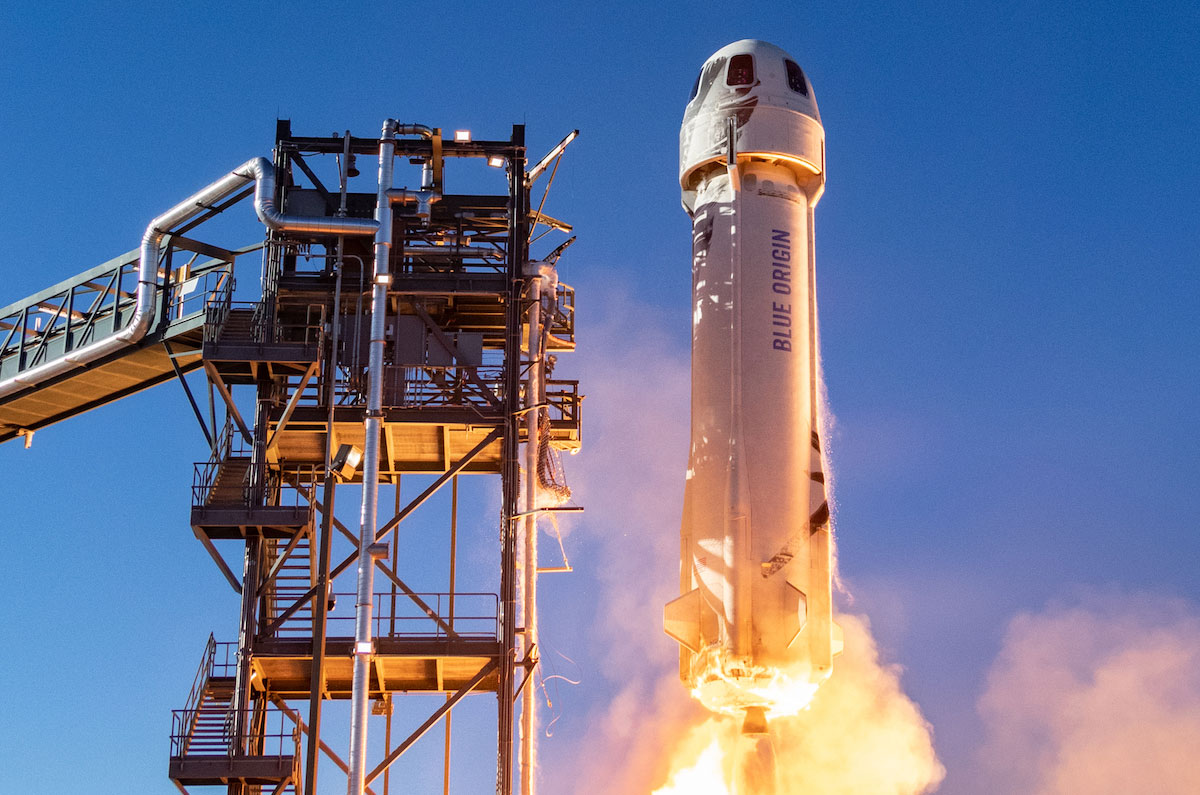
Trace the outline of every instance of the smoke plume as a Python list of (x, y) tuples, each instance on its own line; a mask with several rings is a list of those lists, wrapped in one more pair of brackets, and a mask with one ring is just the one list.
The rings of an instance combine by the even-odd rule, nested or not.
[(1049, 795), (1127, 793), (1141, 792), (1168, 795), (1200, 792), (1200, 620), (1193, 606), (1180, 601), (1145, 595), (1091, 593), (1069, 604), (1055, 604), (1039, 614), (1021, 614), (1010, 623), (1002, 651), (991, 669), (979, 707), (987, 732), (980, 756), (988, 791)]
[[(690, 378), (687, 345), (664, 332), (651, 310), (624, 296), (592, 296), (609, 314), (580, 332), (581, 347), (572, 364), (587, 374), (585, 454), (568, 462), (575, 495), (589, 510), (577, 529), (596, 545), (594, 574), (599, 584), (588, 650), (608, 681), (588, 683), (607, 696), (588, 714), (588, 730), (571, 752), (543, 758), (546, 791), (640, 795), (664, 786), (680, 767), (693, 765), (715, 736), (727, 751), (737, 745), (736, 725), (712, 717), (689, 697), (677, 674), (678, 648), (661, 630), (662, 604), (678, 595), (679, 522), (688, 439)], [(864, 617), (842, 616), (847, 649), (809, 710), (797, 718), (774, 721), (774, 766), (781, 783), (776, 795), (800, 793), (923, 793), (942, 779), (943, 771), (933, 751), (931, 729), (900, 687), (898, 669), (881, 662)], [(716, 763), (726, 770), (735, 763), (724, 750)]]

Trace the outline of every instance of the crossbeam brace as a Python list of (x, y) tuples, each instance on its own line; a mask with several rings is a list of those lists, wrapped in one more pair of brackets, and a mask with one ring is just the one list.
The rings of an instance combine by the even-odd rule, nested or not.
[(497, 662), (493, 659), (479, 671), (470, 681), (454, 694), (442, 705), (419, 727), (407, 738), (394, 749), (364, 780), (368, 784), (390, 767), (402, 754), (441, 719), (459, 701), (476, 687), (488, 675), (497, 668)]

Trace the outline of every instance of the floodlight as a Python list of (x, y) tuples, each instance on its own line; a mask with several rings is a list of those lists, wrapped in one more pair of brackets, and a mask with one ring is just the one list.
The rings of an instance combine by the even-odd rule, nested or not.
[(363, 451), (355, 445), (344, 444), (339, 446), (331, 463), (331, 470), (345, 480), (352, 479), (362, 459)]
[(461, 143), (466, 143), (471, 141), (471, 132), (468, 130), (456, 130), (454, 134), (454, 141)]

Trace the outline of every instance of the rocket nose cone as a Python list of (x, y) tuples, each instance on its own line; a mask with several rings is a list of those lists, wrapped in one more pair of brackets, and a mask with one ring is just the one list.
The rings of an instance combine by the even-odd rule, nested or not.
[(741, 730), (742, 735), (764, 735), (768, 733), (768, 722), (763, 707), (747, 707), (745, 711), (745, 715)]

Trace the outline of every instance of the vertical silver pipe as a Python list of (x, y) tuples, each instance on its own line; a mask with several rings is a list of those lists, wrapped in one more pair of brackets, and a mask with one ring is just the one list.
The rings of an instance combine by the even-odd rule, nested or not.
[[(454, 631), (455, 608), (456, 570), (458, 491), (458, 475), (452, 478), (450, 541), (449, 590), (448, 618), (450, 630)], [(443, 795), (449, 795), (450, 788), (452, 722), (452, 711), (446, 711), (444, 719)], [(446, 697), (448, 703), (453, 696), (447, 692)]]
[(396, 121), (389, 119), (384, 123), (380, 142), (374, 254), (374, 273), (368, 367), (368, 403), (364, 425), (363, 490), (359, 542), (351, 726), (348, 783), (348, 795), (362, 795), (364, 787), (370, 664), (373, 650), (372, 632), (373, 560), (370, 549), (374, 545), (377, 521), (379, 474), (379, 442), (382, 412), (382, 376), (390, 250), (392, 243), (392, 214), (387, 192), (393, 180)]
[[(536, 661), (538, 637), (537, 597), (538, 531), (535, 511), (537, 497), (538, 427), (542, 364), (541, 341), (541, 274), (536, 263), (529, 263), (527, 274), (530, 278), (530, 305), (527, 331), (529, 362), (525, 399), (525, 420), (527, 437), (525, 452), (526, 479), (523, 577), (524, 585), (524, 647), (527, 663)], [(537, 729), (536, 712), (537, 698), (533, 678), (535, 667), (528, 668), (529, 679), (522, 692), (519, 763), (522, 795), (533, 795), (536, 760), (535, 733)]]

